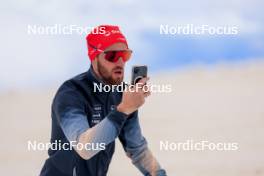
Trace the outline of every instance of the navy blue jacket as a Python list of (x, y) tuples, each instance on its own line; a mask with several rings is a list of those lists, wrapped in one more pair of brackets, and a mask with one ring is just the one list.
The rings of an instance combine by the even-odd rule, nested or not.
[(60, 142), (60, 144), (68, 144), (72, 141), (78, 141), (79, 135), (91, 128), (95, 131), (94, 142), (102, 142), (106, 144), (105, 149), (91, 154), (91, 158), (87, 160), (82, 158), (75, 150), (49, 149), (48, 153), (49, 157), (45, 162), (40, 174), (42, 176), (106, 176), (115, 148), (115, 138), (119, 138), (127, 155), (131, 158), (134, 165), (145, 175), (150, 175), (150, 170), (147, 166), (155, 161), (157, 164), (155, 174), (162, 176), (166, 175), (148, 149), (146, 140), (142, 135), (138, 119), (138, 112), (136, 111), (128, 116), (121, 112), (117, 111), (115, 107), (121, 102), (122, 93), (116, 91), (114, 92), (94, 92), (94, 83), (99, 84), (101, 82), (95, 75), (91, 67), (87, 72), (81, 74), (63, 83), (57, 92), (53, 101), (52, 108), (52, 124), (51, 143)]

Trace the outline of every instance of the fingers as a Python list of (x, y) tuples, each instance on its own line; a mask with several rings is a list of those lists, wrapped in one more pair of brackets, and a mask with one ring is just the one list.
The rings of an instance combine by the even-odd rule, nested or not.
[(149, 79), (149, 77), (145, 77), (141, 79), (140, 80), (137, 84), (137, 85), (140, 89), (140, 91), (142, 91), (144, 97), (148, 97), (151, 93), (149, 90), (148, 85), (147, 87), (147, 82)]
[(144, 93), (144, 96), (145, 98), (149, 96), (151, 93), (152, 92), (148, 91)]
[(145, 77), (141, 79), (140, 79), (137, 84), (145, 85), (149, 79), (149, 77)]

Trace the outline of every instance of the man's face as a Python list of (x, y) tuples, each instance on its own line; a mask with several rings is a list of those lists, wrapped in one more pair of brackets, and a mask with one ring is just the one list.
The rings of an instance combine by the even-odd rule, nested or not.
[[(105, 59), (105, 53), (100, 53), (94, 60), (92, 64), (94, 69), (96, 73), (105, 83), (113, 85), (117, 85), (121, 83), (123, 81), (124, 75), (124, 69), (125, 63), (121, 57), (119, 58), (117, 62), (110, 62)], [(127, 46), (123, 43), (116, 43), (112, 45), (105, 49), (105, 51), (120, 50), (126, 50), (127, 48)]]

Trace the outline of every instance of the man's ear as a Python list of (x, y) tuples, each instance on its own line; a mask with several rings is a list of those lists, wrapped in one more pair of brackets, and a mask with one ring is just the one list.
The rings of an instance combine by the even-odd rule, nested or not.
[(98, 56), (96, 56), (91, 62), (91, 64), (94, 70), (97, 70), (97, 68)]

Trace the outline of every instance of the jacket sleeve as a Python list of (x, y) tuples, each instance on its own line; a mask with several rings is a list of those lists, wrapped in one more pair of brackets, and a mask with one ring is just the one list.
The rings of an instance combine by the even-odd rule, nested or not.
[(166, 176), (166, 174), (165, 170), (163, 170), (158, 162), (149, 149), (147, 145), (146, 139), (143, 137), (139, 123), (138, 116), (138, 111), (137, 111), (130, 115), (130, 116), (125, 123), (123, 127), (119, 136), (119, 138), (128, 157), (131, 158), (133, 164), (146, 176)]
[[(104, 144), (106, 145), (110, 143), (115, 140), (115, 139), (119, 134), (122, 127), (126, 119), (126, 115), (122, 113), (117, 111), (113, 111), (108, 114), (100, 123), (90, 128), (85, 110), (85, 104), (84, 97), (80, 95), (78, 91), (71, 87), (64, 87), (61, 91), (60, 89), (54, 99), (52, 108), (58, 123), (67, 139), (70, 142), (80, 142), (79, 138), (81, 134), (85, 133), (85, 139), (87, 139), (84, 144), (90, 143), (99, 144)], [(80, 156), (85, 159), (89, 159), (101, 150), (86, 150), (84, 156), (86, 157)]]

